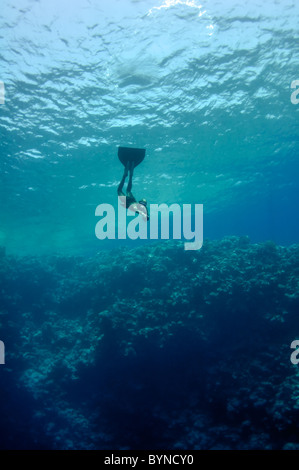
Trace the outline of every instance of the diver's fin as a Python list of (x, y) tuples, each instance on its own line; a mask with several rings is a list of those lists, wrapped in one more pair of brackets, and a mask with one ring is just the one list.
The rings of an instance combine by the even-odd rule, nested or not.
[(121, 163), (125, 166), (126, 166), (128, 162), (130, 162), (134, 161), (134, 168), (142, 162), (145, 157), (145, 149), (131, 148), (123, 147), (119, 147), (118, 150), (118, 157)]

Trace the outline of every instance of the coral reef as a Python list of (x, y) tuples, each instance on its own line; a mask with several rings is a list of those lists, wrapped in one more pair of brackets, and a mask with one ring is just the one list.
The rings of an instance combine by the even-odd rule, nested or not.
[(6, 349), (6, 364), (0, 366), (1, 414), (1, 448), (6, 449), (260, 449), (299, 449), (298, 421), (299, 415), (299, 366), (290, 362), (290, 343), (298, 338), (299, 274), (299, 246), (280, 247), (273, 243), (251, 244), (247, 237), (231, 237), (218, 241), (206, 241), (200, 251), (184, 251), (182, 243), (173, 241), (145, 245), (134, 250), (125, 248), (99, 253), (93, 258), (68, 257), (20, 258), (9, 256), (2, 249), (0, 260), (1, 303), (0, 308), (0, 339), (4, 341)]

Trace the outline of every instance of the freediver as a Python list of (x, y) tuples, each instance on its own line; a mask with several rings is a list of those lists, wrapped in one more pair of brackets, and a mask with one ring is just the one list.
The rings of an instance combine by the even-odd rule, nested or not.
[[(135, 149), (131, 148), (119, 147), (118, 156), (121, 162), (125, 166), (123, 176), (120, 182), (117, 190), (121, 203), (121, 205), (141, 215), (145, 221), (149, 221), (149, 217), (146, 198), (141, 199), (138, 203), (132, 192), (132, 184), (134, 169), (137, 165), (143, 161), (145, 154), (145, 150), (141, 149)], [(123, 189), (124, 183), (129, 173), (129, 178), (126, 190), (126, 194), (124, 194)]]

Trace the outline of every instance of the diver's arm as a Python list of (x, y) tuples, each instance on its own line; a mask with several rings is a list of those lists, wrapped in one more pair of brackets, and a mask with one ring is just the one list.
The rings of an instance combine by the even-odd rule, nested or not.
[(136, 212), (141, 215), (144, 221), (148, 221), (149, 219), (149, 213), (147, 209), (148, 208), (140, 208), (140, 204), (137, 204), (137, 208)]
[(142, 216), (145, 221), (149, 221), (150, 218), (149, 215), (148, 211), (146, 211), (142, 213)]
[(142, 206), (142, 207), (140, 207), (141, 205), (136, 201), (137, 200), (133, 201), (127, 198), (127, 206), (126, 204), (127, 209), (140, 215), (141, 215), (144, 221), (148, 221), (149, 219), (149, 214), (147, 209)]

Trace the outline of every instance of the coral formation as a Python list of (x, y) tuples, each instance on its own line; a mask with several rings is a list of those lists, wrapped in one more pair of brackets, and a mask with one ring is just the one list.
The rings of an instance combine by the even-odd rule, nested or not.
[(299, 414), (299, 367), (290, 362), (290, 343), (298, 337), (299, 273), (299, 246), (280, 247), (273, 243), (251, 244), (247, 237), (231, 237), (218, 241), (206, 241), (200, 251), (184, 251), (182, 243), (173, 241), (146, 245), (134, 250), (125, 248), (100, 253), (92, 258), (67, 257), (19, 258), (1, 252), (0, 265), (1, 298), (0, 315), (0, 337), (6, 348), (6, 364), (0, 366), (1, 412), (1, 448), (96, 449), (299, 449), (297, 425)]

